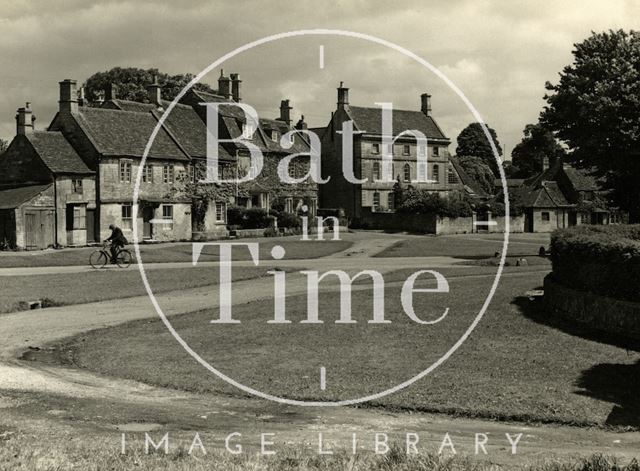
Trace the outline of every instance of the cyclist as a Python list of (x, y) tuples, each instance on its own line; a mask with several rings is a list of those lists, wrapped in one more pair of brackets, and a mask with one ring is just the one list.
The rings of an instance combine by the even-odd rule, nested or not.
[(113, 224), (109, 224), (109, 228), (113, 233), (104, 242), (111, 242), (111, 248), (110, 246), (111, 256), (111, 263), (114, 264), (117, 260), (117, 256), (119, 248), (123, 248), (128, 242), (123, 233), (122, 230)]

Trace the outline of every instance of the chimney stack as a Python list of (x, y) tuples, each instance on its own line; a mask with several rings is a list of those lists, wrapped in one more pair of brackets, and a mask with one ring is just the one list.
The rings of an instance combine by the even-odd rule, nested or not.
[(290, 112), (292, 108), (289, 104), (289, 100), (288, 99), (286, 100), (282, 100), (280, 106), (280, 116), (278, 120), (285, 122), (288, 126), (291, 122)]
[(223, 70), (221, 68), (220, 75), (220, 76), (218, 80), (218, 94), (222, 96), (227, 99), (230, 98), (230, 80), (229, 78), (224, 76), (223, 74)]
[(149, 101), (159, 107), (163, 106), (162, 105), (161, 100), (161, 88), (157, 81), (157, 77), (154, 73), (152, 83), (147, 86), (147, 90), (148, 96)]
[(239, 74), (235, 73), (234, 74), (230, 74), (233, 100), (236, 102), (240, 102), (241, 100), (240, 91), (240, 87), (241, 81), (239, 78)]
[(301, 115), (301, 119), (299, 120), (295, 126), (296, 129), (301, 130), (307, 130), (308, 128), (307, 124), (304, 120), (304, 115)]
[(343, 83), (341, 80), (339, 88), (337, 89), (338, 93), (338, 103), (337, 101), (338, 108), (344, 107), (344, 106), (349, 104), (348, 88), (343, 87)]
[(117, 99), (117, 85), (113, 84), (114, 83), (109, 83), (105, 89), (104, 92), (104, 100), (107, 101), (113, 100)]
[(19, 108), (16, 115), (16, 123), (17, 127), (16, 132), (19, 135), (25, 135), (33, 133), (34, 129), (35, 116), (33, 116), (32, 111), (30, 107), (30, 103), (28, 101), (25, 107)]
[(69, 112), (74, 113), (78, 112), (77, 89), (77, 84), (76, 80), (68, 79), (59, 82), (60, 87), (59, 104), (59, 108), (60, 112)]
[(431, 97), (432, 96), (427, 93), (423, 93), (421, 96), (421, 111), (428, 116), (432, 115), (431, 114)]
[(85, 106), (86, 104), (85, 93), (85, 89), (86, 88), (82, 87), (78, 90), (78, 105), (81, 106)]

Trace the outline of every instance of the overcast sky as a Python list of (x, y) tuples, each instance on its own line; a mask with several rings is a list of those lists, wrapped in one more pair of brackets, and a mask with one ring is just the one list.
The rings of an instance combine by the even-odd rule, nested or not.
[[(167, 73), (199, 72), (222, 55), (257, 38), (285, 31), (314, 28), (342, 29), (374, 35), (414, 51), (440, 70), (463, 91), (490, 126), (494, 127), (508, 154), (521, 137), (523, 126), (536, 121), (542, 106), (545, 80), (555, 82), (562, 67), (571, 62), (572, 45), (596, 31), (614, 28), (639, 29), (640, 0), (527, 1), (453, 0), (432, 2), (420, 1), (304, 1), (278, 2), (201, 0), (89, 2), (85, 0), (35, 1), (20, 2), (1, 0), (0, 17), (0, 137), (11, 139), (15, 132), (15, 110), (29, 100), (37, 117), (37, 128), (45, 129), (57, 109), (58, 81), (71, 77), (81, 82), (93, 73), (116, 66), (155, 67)], [(296, 120), (303, 113), (311, 127), (326, 124), (335, 105), (336, 87), (341, 79), (350, 89), (350, 103), (373, 107), (375, 102), (392, 102), (396, 108), (419, 109), (419, 94), (426, 91), (432, 94), (433, 114), (447, 135), (452, 138), (474, 118), (460, 101), (437, 76), (392, 50), (360, 40), (330, 37), (308, 37), (278, 41), (246, 52), (224, 65), (225, 73), (238, 72), (243, 80), (241, 96), (265, 117), (277, 117), (280, 99), (290, 98)], [(325, 49), (324, 69), (319, 68), (319, 45)], [(215, 85), (219, 70), (206, 79)]]

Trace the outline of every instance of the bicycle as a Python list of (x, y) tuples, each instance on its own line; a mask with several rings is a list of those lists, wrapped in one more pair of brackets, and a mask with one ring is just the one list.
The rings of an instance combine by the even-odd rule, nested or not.
[[(103, 268), (108, 263), (111, 261), (111, 257), (110, 248), (111, 244), (107, 243), (103, 243), (102, 247), (91, 254), (89, 260), (91, 266), (95, 269)], [(129, 250), (123, 248), (119, 248), (116, 257), (116, 264), (121, 268), (128, 268), (132, 261), (132, 256)]]

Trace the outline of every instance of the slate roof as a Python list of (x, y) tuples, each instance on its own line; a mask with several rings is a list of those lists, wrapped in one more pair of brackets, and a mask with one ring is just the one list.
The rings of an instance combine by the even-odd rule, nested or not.
[(592, 174), (589, 170), (576, 168), (572, 166), (565, 166), (562, 168), (575, 189), (578, 191), (597, 191), (601, 189), (596, 178)]
[(41, 185), (33, 185), (16, 188), (0, 190), (0, 209), (13, 209), (18, 207), (41, 193), (52, 185), (52, 183)]
[[(294, 128), (282, 121), (274, 119), (265, 119), (261, 118), (259, 121), (260, 128), (264, 131), (267, 150), (274, 152), (291, 153), (309, 152), (309, 146), (306, 140), (306, 136), (298, 135), (294, 136), (294, 143), (290, 148), (286, 149), (280, 145), (280, 137), (290, 131), (294, 130)], [(279, 135), (277, 142), (274, 142), (271, 137), (272, 131), (277, 131)]]
[[(392, 114), (393, 124), (393, 134), (396, 135), (403, 131), (410, 130), (418, 130), (425, 134), (426, 138), (435, 139), (448, 140), (433, 118), (420, 111), (404, 110), (398, 110), (394, 109)], [(353, 121), (358, 130), (364, 131), (368, 134), (382, 134), (382, 108), (373, 108), (353, 106), (349, 106), (345, 109)]]
[(551, 208), (559, 206), (571, 206), (558, 186), (556, 182), (548, 181), (544, 181), (541, 186), (531, 191), (527, 194), (524, 202), (526, 207), (543, 208)]
[[(526, 180), (527, 179), (518, 179), (508, 178), (506, 179), (507, 187), (510, 188), (515, 188), (523, 186)], [(502, 188), (503, 184), (501, 179), (499, 178), (494, 180), (494, 187), (498, 188)]]
[[(206, 143), (207, 139), (206, 134), (207, 130), (205, 125), (192, 107), (178, 102), (171, 111), (164, 122), (164, 124), (170, 134), (189, 155), (194, 158), (206, 158)], [(150, 113), (159, 119), (162, 114), (162, 110), (158, 110), (156, 105), (149, 103), (143, 103), (125, 100), (116, 99), (111, 101), (106, 104), (125, 111)], [(227, 160), (233, 158), (223, 147), (219, 147), (219, 159), (223, 159)], [(171, 102), (163, 100), (161, 103), (165, 110), (168, 108)]]
[[(75, 115), (79, 124), (94, 144), (99, 152), (104, 155), (141, 157), (152, 133), (157, 124), (157, 118), (150, 112), (135, 112), (102, 108), (82, 107), (79, 112)], [(157, 158), (181, 160), (188, 160), (188, 157), (172, 139), (167, 131), (163, 127), (157, 134), (149, 153), (148, 158)]]
[(89, 169), (77, 153), (60, 132), (40, 131), (34, 131), (33, 133), (26, 136), (29, 141), (43, 162), (53, 174), (93, 174), (94, 172)]

